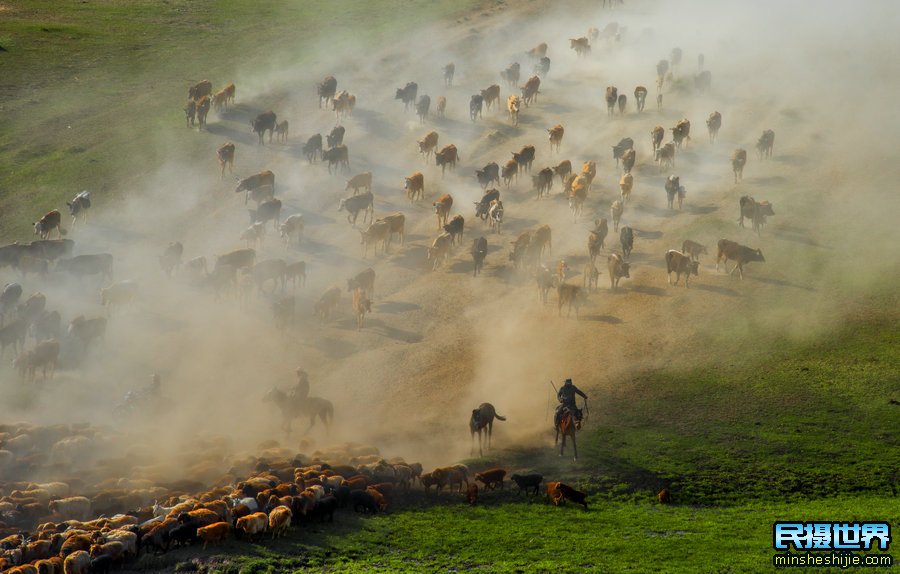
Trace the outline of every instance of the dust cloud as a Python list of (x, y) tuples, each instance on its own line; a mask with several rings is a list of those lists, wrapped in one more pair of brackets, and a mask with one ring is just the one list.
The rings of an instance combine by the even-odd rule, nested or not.
[[(317, 56), (294, 66), (290, 41), (271, 67), (235, 68), (232, 78), (212, 78), (216, 87), (235, 81), (238, 104), (222, 114), (211, 112), (207, 131), (188, 130), (173, 114), (172, 127), (147, 138), (159, 153), (189, 149), (150, 171), (127, 180), (127, 199), (111, 207), (98, 202), (88, 223), (71, 231), (76, 254), (108, 252), (115, 256), (115, 280), (134, 279), (141, 290), (136, 302), (110, 314), (107, 337), (83, 354), (65, 337), (61, 366), (53, 380), (24, 385), (5, 360), (0, 420), (45, 425), (90, 423), (101, 427), (107, 462), (124, 474), (215, 480), (246, 453), (259, 454), (265, 440), (308, 455), (349, 441), (377, 446), (383, 454), (440, 465), (469, 455), (468, 413), (481, 402), (491, 402), (508, 421), (495, 423), (495, 447), (550, 445), (551, 385), (569, 377), (591, 394), (600, 421), (604, 394), (624, 390), (633, 375), (668, 365), (714, 364), (720, 359), (713, 350), (685, 348), (694, 335), (731, 329), (740, 341), (768, 332), (811, 339), (837, 326), (863, 297), (889, 283), (898, 271), (896, 164), (897, 131), (888, 119), (899, 82), (891, 67), (898, 41), (892, 29), (900, 7), (885, 2), (830, 5), (774, 2), (701, 3), (629, 2), (614, 11), (587, 4), (530, 3), (521, 8), (495, 2), (455, 22), (431, 22), (397, 39), (368, 34), (369, 44), (324, 38), (305, 49)], [(296, 321), (286, 332), (276, 328), (270, 304), (281, 296), (271, 285), (244, 302), (235, 291), (216, 298), (181, 274), (167, 279), (156, 261), (171, 240), (184, 243), (184, 260), (203, 255), (212, 269), (216, 256), (243, 246), (238, 236), (251, 222), (234, 180), (265, 169), (274, 171), (283, 217), (302, 213), (306, 226), (302, 244), (286, 246), (270, 226), (257, 258), (307, 262), (308, 283), (296, 290)], [(605, 257), (620, 246), (612, 229), (597, 264), (601, 283), (576, 318), (557, 317), (555, 293), (544, 306), (529, 271), (514, 270), (506, 255), (518, 233), (549, 223), (554, 234), (549, 266), (565, 258), (571, 283), (581, 284), (589, 231), (617, 197), (619, 175), (610, 148), (625, 136), (635, 139), (635, 187), (622, 220), (636, 231), (631, 277), (610, 291)], [(363, 260), (359, 233), (338, 209), (346, 178), (363, 171), (373, 171), (376, 218), (399, 210), (406, 215), (406, 244)], [(334, 113), (317, 108), (315, 84), (328, 74), (359, 99), (352, 117), (344, 119), (352, 173), (331, 176), (323, 163), (308, 164), (301, 151), (306, 138), (334, 127)], [(528, 143), (538, 148), (533, 170), (501, 190), (507, 218), (499, 236), (474, 218), (472, 203), (482, 196), (473, 172), (490, 162), (504, 163)], [(327, 433), (320, 423), (304, 435), (306, 420), (297, 419), (290, 438), (282, 433), (277, 409), (261, 400), (270, 387), (288, 388), (298, 365), (310, 373), (311, 393), (335, 403), (335, 423)], [(529, 176), (564, 159), (597, 162), (598, 173), (582, 216), (575, 222), (555, 178), (552, 199), (537, 201)], [(66, 323), (77, 315), (104, 316), (95, 276), (80, 282), (52, 272), (48, 278), (22, 280), (26, 294), (41, 290)], [(504, 103), (511, 92), (498, 73), (514, 61), (521, 63), (523, 84), (535, 63), (524, 52), (545, 41), (552, 64), (536, 103), (522, 111), (519, 127), (510, 126)], [(466, 217), (466, 236), (445, 264), (431, 272), (425, 249), (439, 232), (431, 204), (444, 192), (454, 197), (453, 213)], [(666, 284), (663, 255), (689, 237), (709, 248), (690, 290)], [(657, 123), (668, 129), (684, 116), (692, 122), (691, 142), (676, 154), (676, 169), (660, 172), (653, 160), (649, 132)], [(766, 262), (746, 265), (744, 282), (714, 269), (715, 244), (722, 236), (764, 251)], [(169, 408), (117, 418), (111, 414), (126, 392), (147, 384), (151, 373), (160, 372)], [(377, 273), (373, 312), (357, 332), (345, 280), (371, 265)], [(461, 162), (445, 175), (419, 155), (416, 141), (432, 130), (460, 149)], [(759, 236), (736, 225), (740, 195), (773, 202), (776, 214)], [(270, 109), (291, 123), (288, 142), (259, 145), (248, 124), (257, 113)], [(432, 112), (424, 124), (393, 97), (410, 80), (432, 98)], [(501, 84), (501, 105), (473, 123), (468, 116), (468, 97), (493, 83)], [(663, 87), (663, 108), (656, 108), (656, 63), (678, 47), (684, 56)], [(668, 173), (679, 174), (688, 194), (682, 212), (666, 210), (663, 183)], [(618, 36), (601, 35), (586, 58), (577, 58), (567, 41), (616, 22)], [(343, 290), (337, 314), (325, 322), (313, 316), (313, 305), (331, 285)], [(234, 173), (219, 179), (214, 149), (227, 140), (238, 145)], [(473, 279), (468, 248), (482, 234), (491, 246), (483, 275)], [(404, 177), (416, 171), (425, 173), (425, 201), (412, 204), (404, 197)], [(607, 117), (602, 94), (609, 85), (628, 96), (626, 114)], [(774, 158), (761, 162), (753, 147), (764, 128), (776, 131)], [(743, 182), (733, 184), (729, 156), (739, 146), (750, 155)], [(699, 94), (694, 83), (700, 53), (713, 78), (710, 91)], [(550, 154), (546, 130), (559, 122), (566, 128), (561, 154)], [(710, 145), (703, 121), (716, 109), (724, 116), (718, 141)], [(632, 91), (639, 84), (649, 89), (645, 112), (636, 114)], [(440, 68), (453, 61), (457, 71), (453, 87), (444, 87)], [(433, 107), (440, 94), (448, 99), (446, 118), (436, 118)], [(188, 85), (168, 86), (175, 111)], [(4, 281), (22, 281), (7, 267)], [(185, 461), (201, 455), (202, 469)]]

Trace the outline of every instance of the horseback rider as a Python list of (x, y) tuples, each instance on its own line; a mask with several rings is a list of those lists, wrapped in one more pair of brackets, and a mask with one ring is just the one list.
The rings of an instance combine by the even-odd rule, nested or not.
[(308, 375), (304, 369), (297, 367), (296, 372), (298, 379), (296, 384), (288, 390), (288, 398), (292, 400), (298, 400), (302, 401), (308, 398), (310, 389)]
[(557, 397), (560, 404), (556, 408), (554, 420), (554, 428), (558, 427), (561, 421), (563, 414), (566, 410), (570, 411), (575, 417), (576, 421), (582, 420), (582, 411), (576, 407), (576, 396), (581, 396), (586, 402), (587, 398), (586, 394), (579, 389), (573, 384), (572, 379), (568, 378), (560, 388), (557, 393)]

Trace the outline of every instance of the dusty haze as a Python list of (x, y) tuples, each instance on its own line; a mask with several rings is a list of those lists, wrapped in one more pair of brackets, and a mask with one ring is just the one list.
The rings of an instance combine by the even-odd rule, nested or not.
[[(538, 2), (516, 9), (503, 4), (474, 13), (467, 21), (434, 23), (402, 38), (380, 37), (377, 46), (321, 40), (312, 66), (291, 66), (291, 48), (272, 56), (272, 69), (235, 69), (232, 78), (210, 78), (216, 88), (235, 81), (238, 106), (219, 116), (210, 112), (208, 131), (186, 130), (178, 112), (188, 85), (206, 76), (196, 69), (190, 81), (159, 81), (173, 109), (171, 128), (151, 138), (162, 151), (175, 139), (191, 138), (202, 152), (200, 163), (173, 157), (157, 170), (127, 180), (127, 201), (110, 207), (96, 194), (90, 223), (73, 231), (76, 253), (114, 253), (117, 280), (133, 279), (141, 285), (139, 301), (111, 316), (107, 336), (78, 368), (65, 362), (53, 381), (23, 388), (6, 360), (1, 372), (7, 400), (0, 407), (0, 420), (45, 424), (87, 422), (112, 425), (133, 437), (121, 442), (184, 470), (176, 455), (201, 437), (227, 436), (231, 455), (273, 438), (292, 451), (308, 453), (350, 440), (375, 445), (384, 453), (437, 465), (468, 455), (468, 412), (482, 402), (492, 402), (509, 421), (495, 425), (495, 444), (550, 447), (550, 382), (569, 377), (591, 394), (593, 424), (603, 424), (604, 395), (627, 392), (629, 381), (646, 369), (718, 363), (718, 353), (690, 345), (696, 336), (734, 334), (737, 340), (775, 332), (811, 339), (841, 323), (870, 291), (895, 281), (898, 270), (897, 128), (891, 109), (900, 85), (891, 60), (900, 50), (894, 28), (900, 7), (886, 2), (847, 3), (812, 12), (810, 3), (693, 3), (631, 2), (616, 11)], [(308, 284), (297, 290), (297, 322), (288, 334), (275, 330), (268, 293), (256, 294), (245, 309), (234, 295), (215, 303), (211, 294), (164, 276), (156, 261), (169, 241), (183, 241), (186, 259), (234, 250), (250, 219), (232, 178), (219, 179), (214, 149), (229, 139), (237, 145), (235, 176), (274, 170), (283, 217), (301, 212), (307, 225), (302, 245), (286, 247), (270, 229), (257, 258), (307, 262)], [(589, 230), (617, 198), (619, 174), (609, 148), (625, 136), (635, 139), (635, 187), (622, 220), (636, 230), (631, 277), (611, 293), (605, 259), (619, 239), (612, 229), (597, 265), (603, 275), (579, 321), (557, 317), (555, 294), (542, 306), (533, 279), (507, 262), (509, 243), (521, 232), (548, 223), (553, 229), (552, 261), (564, 258), (570, 265), (569, 283), (581, 284)], [(501, 191), (508, 218), (499, 237), (474, 219), (472, 204), (482, 193), (473, 172), (492, 161), (502, 164), (527, 143), (538, 147), (532, 174), (563, 159), (597, 162), (598, 174), (581, 218), (574, 223), (556, 177), (550, 200), (537, 201), (528, 175)], [(407, 244), (363, 260), (358, 233), (337, 210), (346, 178), (364, 171), (373, 171), (376, 218), (400, 210), (407, 215)], [(300, 150), (309, 135), (330, 132), (335, 115), (316, 106), (315, 83), (330, 73), (359, 100), (353, 117), (344, 120), (352, 173), (329, 176), (323, 163), (308, 165)], [(292, 385), (297, 365), (310, 372), (311, 392), (335, 403), (336, 424), (327, 436), (321, 427), (285, 440), (275, 408), (260, 401), (269, 387)], [(498, 73), (515, 60), (521, 63), (523, 84), (534, 64), (524, 52), (544, 40), (552, 63), (536, 104), (522, 110), (519, 127), (511, 127), (504, 106), (509, 90)], [(22, 280), (26, 295), (41, 290), (66, 323), (77, 314), (102, 315), (95, 277), (78, 284), (53, 273), (48, 280)], [(442, 193), (453, 194), (453, 213), (466, 216), (466, 233), (450, 262), (431, 273), (424, 250), (438, 233), (431, 203)], [(150, 418), (115, 423), (109, 414), (127, 390), (145, 385), (154, 370), (162, 374), (163, 393), (178, 404), (164, 419)], [(689, 237), (710, 248), (690, 289), (666, 285), (663, 255)], [(684, 116), (692, 122), (690, 145), (676, 155), (676, 169), (661, 174), (652, 160), (649, 132), (657, 123), (668, 129)], [(747, 264), (744, 281), (714, 270), (715, 242), (724, 237), (763, 250), (767, 262)], [(357, 333), (345, 280), (370, 265), (377, 273), (373, 313)], [(444, 177), (418, 154), (416, 141), (432, 130), (459, 148), (461, 162)], [(773, 203), (776, 213), (760, 237), (736, 224), (739, 196), (747, 194)], [(258, 146), (247, 122), (269, 108), (291, 123), (288, 143)], [(599, 40), (588, 57), (578, 60), (567, 41), (614, 21), (624, 28), (619, 42)], [(424, 125), (392, 95), (410, 80), (432, 98), (432, 114)], [(493, 83), (501, 84), (502, 108), (473, 123), (468, 119), (468, 97)], [(681, 47), (684, 59), (665, 86), (663, 110), (656, 110), (656, 62)], [(333, 284), (343, 289), (337, 318), (324, 323), (311, 315), (314, 302)], [(668, 172), (679, 175), (688, 192), (682, 213), (666, 210), (663, 182)], [(469, 246), (480, 234), (488, 238), (490, 249), (482, 277), (472, 278)], [(602, 92), (611, 84), (629, 97), (626, 115), (607, 118)], [(408, 204), (402, 178), (421, 169), (426, 177), (426, 201)], [(754, 146), (764, 128), (776, 132), (774, 159), (759, 162)], [(692, 87), (701, 52), (712, 75), (712, 90), (703, 96)], [(750, 155), (741, 184), (733, 184), (729, 156), (739, 146)], [(559, 122), (566, 128), (561, 154), (550, 154), (546, 130)], [(710, 145), (704, 120), (717, 109), (724, 119), (717, 143)], [(635, 114), (633, 90), (639, 83), (649, 89), (645, 113)], [(457, 65), (453, 88), (444, 88), (440, 68), (450, 61)], [(447, 119), (433, 116), (438, 95), (448, 99)], [(6, 268), (4, 281), (20, 279)]]

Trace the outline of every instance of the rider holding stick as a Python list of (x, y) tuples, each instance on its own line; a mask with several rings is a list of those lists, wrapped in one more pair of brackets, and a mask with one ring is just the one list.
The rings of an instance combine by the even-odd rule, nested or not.
[(557, 398), (560, 404), (556, 408), (554, 419), (554, 428), (558, 428), (564, 412), (568, 409), (573, 415), (578, 422), (582, 419), (582, 411), (577, 408), (576, 401), (576, 396), (581, 396), (586, 401), (588, 396), (574, 385), (571, 378), (565, 380), (564, 384), (557, 392)]

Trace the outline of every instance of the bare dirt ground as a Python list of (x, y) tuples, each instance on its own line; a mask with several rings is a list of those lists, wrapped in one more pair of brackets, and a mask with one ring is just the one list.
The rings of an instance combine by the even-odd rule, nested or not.
[[(646, 370), (720, 364), (720, 353), (700, 345), (728, 329), (738, 341), (763, 331), (810, 339), (853, 313), (855, 298), (898, 269), (895, 246), (880, 255), (858, 250), (864, 240), (896, 246), (896, 232), (884, 225), (884, 213), (896, 212), (897, 199), (884, 191), (897, 169), (873, 170), (887, 150), (860, 147), (877, 123), (866, 118), (824, 120), (848, 90), (832, 81), (849, 62), (847, 55), (827, 54), (831, 62), (810, 61), (807, 75), (796, 76), (798, 64), (759, 57), (739, 28), (708, 32), (695, 23), (677, 35), (668, 22), (689, 20), (646, 2), (618, 10), (562, 13), (541, 2), (513, 10), (500, 3), (463, 21), (437, 24), (403, 38), (385, 38), (384, 47), (338, 47), (330, 64), (276, 75), (268, 70), (246, 70), (227, 80), (238, 84), (238, 107), (211, 118), (207, 132), (185, 129), (173, 113), (172, 129), (156, 139), (191, 138), (207, 152), (203, 163), (189, 164), (176, 157), (156, 173), (133, 180), (133, 199), (113, 209), (97, 210), (89, 226), (73, 231), (79, 253), (109, 251), (116, 256), (116, 279), (134, 278), (141, 286), (140, 301), (110, 317), (109, 335), (80, 367), (64, 366), (54, 381), (32, 388), (18, 387), (8, 366), (2, 372), (15, 397), (0, 408), (3, 419), (26, 418), (38, 423), (104, 420), (122, 395), (158, 370), (176, 409), (135, 440), (153, 449), (211, 434), (227, 435), (241, 449), (271, 438), (305, 452), (347, 440), (376, 444), (385, 452), (436, 464), (468, 455), (467, 413), (481, 402), (492, 402), (508, 420), (495, 426), (496, 445), (550, 445), (550, 382), (570, 377), (591, 395), (593, 420), (604, 421), (604, 396), (627, 392), (631, 379)], [(236, 175), (272, 169), (284, 216), (301, 212), (307, 225), (302, 245), (287, 247), (270, 231), (258, 257), (307, 261), (309, 282), (296, 290), (298, 321), (287, 334), (274, 329), (270, 293), (259, 293), (245, 306), (233, 295), (215, 303), (209, 293), (163, 276), (155, 260), (169, 241), (183, 241), (186, 258), (219, 254), (242, 246), (237, 237), (250, 221), (233, 179), (219, 180), (214, 149), (228, 139), (237, 145)], [(578, 318), (557, 316), (555, 293), (544, 306), (530, 273), (513, 269), (507, 258), (510, 242), (521, 232), (549, 223), (554, 233), (550, 264), (564, 258), (571, 268), (566, 281), (580, 285), (594, 218), (608, 217), (620, 174), (610, 148), (625, 136), (635, 139), (635, 186), (622, 221), (636, 230), (631, 277), (610, 291), (605, 257), (620, 246), (612, 228), (599, 261), (600, 285)], [(528, 175), (502, 190), (507, 219), (499, 236), (475, 220), (472, 202), (482, 195), (473, 173), (492, 160), (501, 165), (527, 143), (538, 148), (532, 174), (568, 158), (577, 170), (585, 160), (597, 161), (598, 174), (581, 217), (575, 222), (556, 178), (550, 199), (537, 200)], [(337, 210), (346, 178), (364, 171), (373, 171), (376, 218), (399, 210), (407, 216), (406, 244), (363, 259), (358, 233)], [(359, 99), (354, 116), (344, 120), (352, 173), (329, 176), (323, 163), (308, 164), (300, 152), (306, 137), (332, 128), (335, 115), (316, 106), (315, 83), (328, 73)], [(487, 111), (476, 123), (468, 119), (468, 96), (494, 83), (500, 83), (502, 103), (511, 92), (498, 73), (513, 61), (521, 62), (523, 84), (534, 64), (524, 52), (545, 40), (552, 63), (536, 104), (522, 110), (519, 127), (512, 126), (504, 109)], [(334, 401), (337, 422), (328, 435), (320, 428), (284, 439), (276, 412), (260, 400), (269, 387), (291, 385), (297, 365), (310, 372), (313, 394)], [(442, 268), (432, 272), (424, 254), (438, 230), (431, 203), (443, 192), (454, 196), (453, 213), (466, 217), (465, 239)], [(91, 278), (81, 286), (25, 281), (26, 291), (42, 290), (67, 319), (79, 314), (102, 314)], [(690, 289), (666, 284), (664, 254), (690, 237), (710, 248)], [(668, 129), (684, 116), (692, 121), (691, 142), (676, 155), (676, 169), (659, 171), (652, 159), (649, 131), (657, 124)], [(744, 281), (715, 270), (715, 243), (723, 237), (763, 250), (767, 262), (747, 264)], [(374, 307), (363, 330), (357, 332), (345, 280), (370, 265), (377, 273)], [(446, 119), (431, 117), (423, 124), (392, 95), (408, 81), (417, 81), (420, 94), (448, 98)], [(461, 163), (445, 175), (418, 154), (416, 142), (431, 130), (460, 149)], [(760, 236), (737, 225), (738, 198), (746, 194), (773, 202), (776, 213)], [(291, 123), (289, 142), (258, 146), (248, 120), (268, 108)], [(624, 29), (620, 40), (598, 41), (589, 57), (578, 59), (567, 40), (615, 21)], [(655, 64), (679, 45), (684, 59), (664, 88), (663, 109), (656, 109)], [(311, 315), (314, 302), (333, 284), (344, 291), (337, 316), (324, 323)], [(664, 179), (670, 173), (679, 175), (688, 192), (682, 211), (666, 209)], [(426, 176), (425, 200), (410, 205), (403, 190), (404, 176), (420, 169)], [(602, 93), (611, 84), (629, 96), (626, 114), (607, 117)], [(483, 275), (473, 279), (469, 246), (483, 234), (490, 248)], [(753, 147), (759, 134), (770, 127), (777, 133), (774, 158), (760, 162)], [(699, 52), (714, 76), (711, 92), (699, 95), (692, 86)], [(750, 155), (743, 181), (734, 185), (729, 156), (739, 146)], [(716, 109), (724, 116), (718, 141), (709, 144), (704, 120)], [(558, 123), (567, 129), (560, 154), (551, 154), (546, 130)], [(644, 113), (636, 113), (632, 92), (638, 84), (651, 90)], [(452, 60), (457, 70), (453, 88), (443, 87), (440, 68)], [(744, 22), (747, 37), (771, 23), (762, 16)], [(172, 85), (174, 111), (184, 87)], [(821, 37), (802, 37), (818, 48)]]

